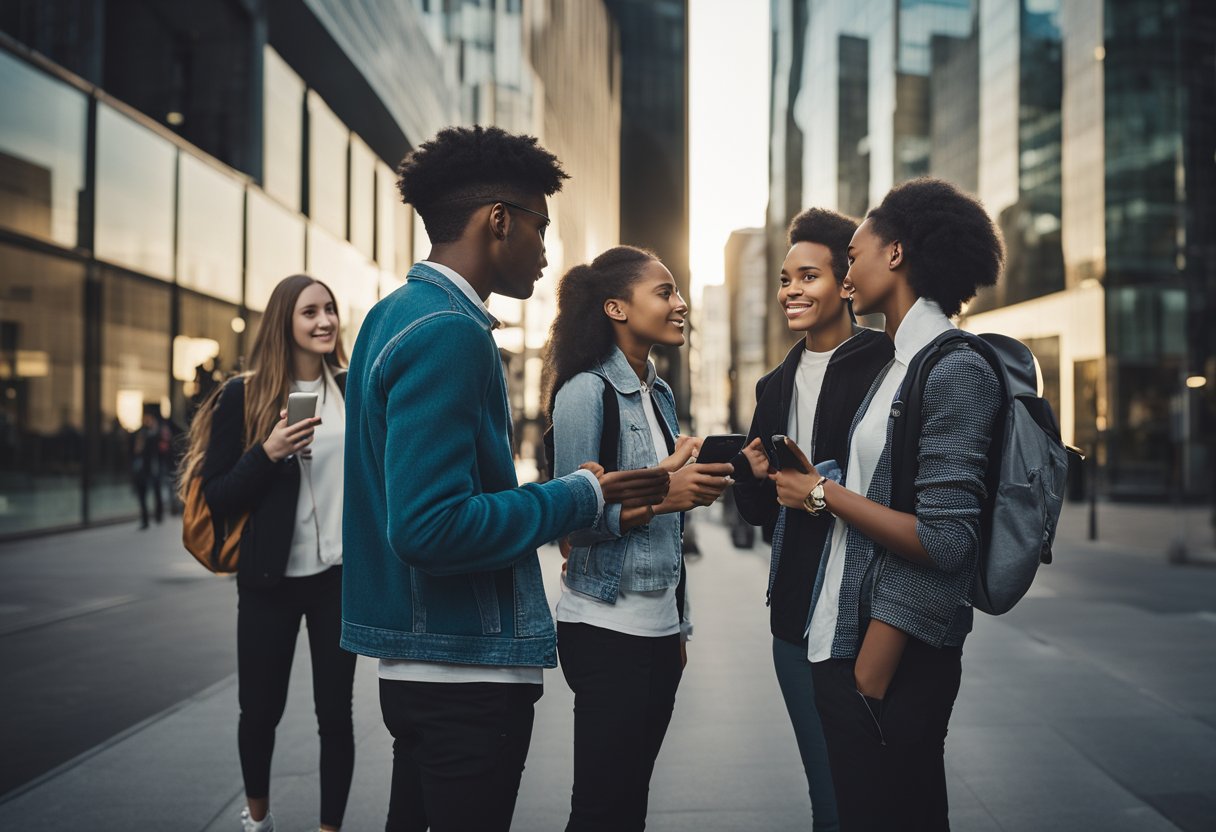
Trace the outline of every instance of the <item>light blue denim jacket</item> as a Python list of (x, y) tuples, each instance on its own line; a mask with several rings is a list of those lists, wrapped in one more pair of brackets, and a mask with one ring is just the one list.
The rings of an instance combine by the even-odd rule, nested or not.
[[(572, 548), (565, 580), (571, 590), (614, 604), (621, 588), (632, 591), (652, 591), (670, 588), (679, 582), (681, 566), (681, 521), (679, 513), (658, 515), (648, 524), (620, 534), (620, 504), (607, 505), (595, 526), (570, 534)], [(553, 417), (555, 476), (568, 475), (586, 461), (598, 461), (603, 421), (603, 392), (605, 382), (615, 388), (620, 414), (620, 428), (617, 470), (631, 470), (655, 466), (659, 462), (642, 401), (642, 384), (622, 352), (614, 346), (610, 355), (590, 370), (580, 373), (565, 383), (556, 396)], [(653, 364), (648, 364), (648, 382), (655, 394), (656, 410), (674, 440), (679, 434), (674, 396), (668, 384), (657, 377)]]

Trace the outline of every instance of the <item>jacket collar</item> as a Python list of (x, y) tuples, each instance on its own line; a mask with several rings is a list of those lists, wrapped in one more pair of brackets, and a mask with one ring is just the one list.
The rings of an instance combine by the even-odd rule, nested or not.
[[(620, 394), (627, 395), (641, 391), (641, 381), (618, 346), (614, 345), (608, 355), (598, 364), (598, 373), (611, 383)], [(653, 362), (648, 360), (647, 365), (647, 384), (653, 387), (666, 388), (666, 383), (659, 379)]]
[(491, 330), (501, 326), (501, 322), (491, 314), (464, 279), (458, 273), (446, 268), (442, 271), (435, 267), (441, 264), (431, 264), (427, 262), (420, 262), (413, 265), (407, 275), (407, 280), (418, 280), (436, 285), (448, 293), (460, 308)]
[(938, 304), (930, 299), (922, 297), (916, 301), (900, 324), (894, 338), (895, 359), (906, 367), (917, 353), (941, 334), (955, 328), (954, 324), (947, 318)]
[[(783, 430), (788, 428), (788, 416), (792, 403), (798, 368), (805, 348), (805, 340), (800, 338), (790, 350), (781, 365), (781, 382), (780, 417)], [(865, 347), (873, 336), (880, 334), (854, 324), (851, 337), (837, 347), (830, 361), (829, 366), (837, 365), (856, 351)]]

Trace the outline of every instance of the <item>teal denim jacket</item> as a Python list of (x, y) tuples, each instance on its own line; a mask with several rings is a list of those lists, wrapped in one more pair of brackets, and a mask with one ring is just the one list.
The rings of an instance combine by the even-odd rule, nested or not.
[(518, 487), (511, 445), (511, 423), (506, 386), (489, 317), (447, 278), (421, 263), (411, 269), (407, 284), (379, 302), (365, 320), (353, 351), (348, 379), (343, 538), (344, 554), (342, 648), (371, 657), (488, 665), (556, 666), (555, 631), (544, 590), (536, 546), (594, 524), (600, 512), (596, 488), (584, 474)]

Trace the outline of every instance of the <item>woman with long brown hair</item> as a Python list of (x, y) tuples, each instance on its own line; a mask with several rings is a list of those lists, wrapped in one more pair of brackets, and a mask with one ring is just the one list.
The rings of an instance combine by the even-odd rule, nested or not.
[[(301, 618), (307, 620), (315, 702), (321, 741), (321, 829), (337, 830), (341, 824), (353, 774), (354, 742), (351, 710), (355, 655), (340, 649), (345, 359), (335, 298), (325, 284), (305, 274), (282, 279), (272, 293), (252, 349), (248, 371), (224, 384), (199, 410), (191, 426), (188, 449), (181, 467), (180, 489), (201, 475), (206, 502), (217, 519), (249, 518), (242, 532), (237, 576), (238, 604), (239, 748), (247, 802), (241, 816), (244, 832), (271, 832), (275, 826), (269, 810), (270, 767), (276, 727), (285, 709), (290, 671)], [(286, 405), (291, 392), (316, 394), (316, 415), (288, 425)]]

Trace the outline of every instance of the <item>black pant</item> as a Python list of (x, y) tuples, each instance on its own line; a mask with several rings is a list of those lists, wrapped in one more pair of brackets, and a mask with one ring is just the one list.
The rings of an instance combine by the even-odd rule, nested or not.
[(159, 474), (138, 474), (135, 479), (135, 487), (140, 507), (141, 527), (149, 526), (148, 492), (151, 491), (154, 498), (155, 519), (158, 524), (163, 521), (163, 482)]
[(831, 660), (813, 663), (816, 703), (824, 729), (842, 832), (885, 832), (896, 828), (904, 832), (945, 832), (949, 826), (944, 760), (944, 743), (961, 676), (961, 648), (936, 649), (911, 638), (883, 701), (868, 699), (857, 691), (854, 676), (854, 660)]
[(543, 692), (543, 685), (498, 683), (439, 683), (380, 680), (380, 696), (383, 720), (393, 738), (394, 760), (387, 832), (424, 832), (428, 827), (433, 832), (505, 832), (510, 828), (520, 781), (530, 744), (535, 704)]
[(341, 566), (313, 576), (283, 579), (273, 587), (257, 588), (244, 587), (239, 589), (238, 652), (240, 717), (238, 739), (246, 796), (253, 798), (268, 798), (275, 731), (285, 709), (290, 674), (301, 617), (307, 621), (312, 667), (314, 701), (320, 737), (321, 824), (338, 826), (342, 821), (353, 775), (355, 754), (352, 715), (352, 696), (356, 656), (339, 648), (341, 620)]
[(574, 786), (567, 832), (601, 831), (624, 832), (645, 829), (650, 779), (673, 712), (675, 697), (682, 674), (679, 635), (643, 638), (585, 624), (558, 622), (557, 627), (560, 662), (564, 676), (575, 695)]

